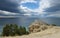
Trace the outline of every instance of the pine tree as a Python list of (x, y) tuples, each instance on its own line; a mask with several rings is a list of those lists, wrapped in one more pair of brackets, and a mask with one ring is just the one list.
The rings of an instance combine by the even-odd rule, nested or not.
[(9, 36), (10, 30), (10, 28), (8, 24), (5, 24), (7, 25), (3, 28), (3, 32), (2, 35), (5, 36)]

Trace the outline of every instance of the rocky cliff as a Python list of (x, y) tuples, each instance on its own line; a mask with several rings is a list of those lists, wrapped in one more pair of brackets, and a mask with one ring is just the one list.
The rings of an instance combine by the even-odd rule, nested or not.
[(29, 27), (29, 29), (30, 33), (39, 32), (52, 27), (52, 25), (50, 25), (44, 22), (39, 20), (35, 20)]

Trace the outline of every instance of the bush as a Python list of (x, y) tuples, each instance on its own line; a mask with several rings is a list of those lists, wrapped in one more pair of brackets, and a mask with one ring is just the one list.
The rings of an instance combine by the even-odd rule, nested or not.
[(6, 24), (6, 25), (3, 29), (3, 33), (2, 31), (3, 36), (9, 36), (10, 30), (10, 28), (8, 24)]
[(3, 29), (2, 35), (5, 36), (10, 36), (21, 35), (25, 35), (30, 33), (27, 31), (26, 32), (26, 28), (21, 26), (19, 28), (17, 24), (6, 24), (4, 28)]
[(52, 26), (57, 26), (54, 24), (52, 24)]

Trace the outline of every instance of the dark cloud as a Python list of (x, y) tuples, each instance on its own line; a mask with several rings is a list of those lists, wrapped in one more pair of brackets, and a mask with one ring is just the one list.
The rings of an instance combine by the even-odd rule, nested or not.
[(0, 10), (2, 10), (12, 12), (20, 12), (19, 8), (18, 10), (19, 3), (16, 3), (18, 2), (14, 0), (12, 0), (16, 2), (11, 2), (10, 0), (0, 0)]
[(60, 11), (60, 4), (53, 6), (45, 9), (45, 12), (53, 12)]

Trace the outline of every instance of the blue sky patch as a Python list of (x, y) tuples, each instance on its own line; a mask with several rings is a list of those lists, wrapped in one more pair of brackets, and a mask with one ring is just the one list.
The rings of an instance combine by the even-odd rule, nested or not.
[(39, 4), (35, 3), (28, 2), (26, 3), (21, 4), (24, 6), (22, 7), (26, 7), (30, 9), (37, 9), (39, 6)]

